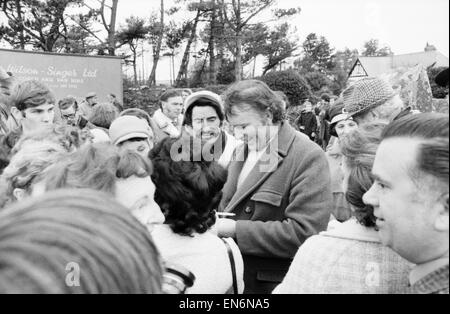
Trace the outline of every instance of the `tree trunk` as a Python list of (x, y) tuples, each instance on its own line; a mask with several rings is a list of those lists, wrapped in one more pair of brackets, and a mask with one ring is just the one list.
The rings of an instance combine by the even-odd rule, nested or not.
[(118, 0), (113, 0), (112, 2), (111, 15), (109, 28), (108, 33), (108, 51), (109, 55), (114, 56), (115, 54), (116, 38), (115, 33), (117, 14), (118, 4)]
[(195, 39), (197, 27), (200, 17), (201, 13), (200, 8), (197, 12), (196, 18), (195, 18), (190, 37), (186, 46), (182, 61), (180, 67), (175, 84), (178, 88), (180, 85), (181, 81), (183, 77), (187, 77), (187, 74), (189, 62), (190, 48)]
[(132, 44), (130, 44), (130, 46), (133, 56), (133, 62), (132, 60), (133, 65), (134, 81), (135, 86), (137, 87), (138, 85), (137, 67), (137, 46), (135, 46)]
[(209, 84), (212, 85), (216, 85), (217, 83), (217, 70), (216, 66), (217, 66), (215, 51), (216, 33), (217, 35), (216, 22), (216, 1), (212, 0), (212, 6), (211, 21), (210, 28), (209, 51)]
[(149, 78), (149, 82), (150, 86), (152, 86), (156, 85), (156, 74), (157, 66), (159, 61), (162, 43), (163, 38), (164, 34), (164, 0), (161, 0), (161, 8), (160, 12), (161, 14), (160, 27), (161, 27), (156, 49), (154, 50), (153, 59), (153, 64), (151, 73)]
[(236, 40), (235, 61), (235, 80), (237, 81), (241, 81), (242, 79), (242, 30), (241, 9), (241, 1), (237, 0), (237, 3), (234, 5), (238, 5), (236, 9), (235, 7), (237, 25), (236, 26)]
[(235, 63), (235, 77), (236, 81), (241, 81), (243, 76), (242, 72), (242, 35), (240, 31), (236, 31), (236, 44)]
[(25, 43), (24, 32), (23, 27), (24, 27), (23, 23), (22, 14), (22, 9), (21, 5), (20, 0), (16, 0), (16, 6), (17, 14), (20, 25), (19, 37), (20, 41), (20, 49), (24, 50), (25, 48)]
[[(224, 56), (225, 52), (225, 38), (224, 40), (225, 32), (225, 23), (223, 13), (224, 8), (221, 5), (218, 9), (218, 24), (216, 25), (217, 35), (216, 40), (217, 38), (217, 48), (216, 65), (215, 67), (218, 72), (221, 69)], [(217, 74), (216, 77), (217, 79)]]

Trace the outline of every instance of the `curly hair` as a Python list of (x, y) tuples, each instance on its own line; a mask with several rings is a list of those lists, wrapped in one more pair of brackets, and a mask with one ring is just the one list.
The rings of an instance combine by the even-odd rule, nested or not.
[(12, 150), (11, 154), (17, 153), (21, 148), (24, 144), (30, 141), (34, 141), (39, 142), (44, 140), (53, 142), (58, 144), (62, 147), (68, 152), (71, 152), (77, 149), (85, 143), (89, 141), (91, 136), (87, 130), (81, 130), (77, 127), (71, 126), (65, 123), (56, 123), (50, 125), (41, 127), (37, 132), (23, 134)]
[(340, 139), (340, 144), (345, 164), (349, 170), (349, 174), (345, 196), (348, 202), (355, 207), (354, 215), (359, 223), (367, 227), (376, 227), (376, 219), (374, 215), (372, 206), (364, 204), (362, 199), (364, 194), (370, 189), (373, 183), (373, 179), (371, 173), (377, 149), (381, 141), (381, 134), (386, 125), (383, 123), (372, 123), (355, 130)]
[(132, 176), (143, 177), (149, 176), (152, 172), (151, 164), (136, 153), (129, 151), (120, 152), (118, 148), (106, 143), (98, 143), (85, 146), (76, 151), (60, 162), (48, 168), (42, 176), (47, 191), (65, 188), (88, 188), (105, 192), (114, 196), (116, 195), (116, 181), (119, 179), (126, 179)]
[(191, 235), (196, 232), (199, 233), (204, 233), (214, 224), (216, 219), (214, 209), (218, 206), (221, 196), (221, 191), (225, 183), (227, 176), (227, 171), (215, 162), (195, 161), (191, 150), (189, 162), (185, 160), (175, 161), (171, 155), (171, 150), (174, 145), (179, 145), (178, 141), (186, 141), (184, 137), (177, 139), (167, 138), (162, 141), (150, 152), (149, 156), (152, 161), (154, 169), (152, 179), (156, 186), (155, 199), (166, 216), (166, 222), (175, 233), (183, 235)]

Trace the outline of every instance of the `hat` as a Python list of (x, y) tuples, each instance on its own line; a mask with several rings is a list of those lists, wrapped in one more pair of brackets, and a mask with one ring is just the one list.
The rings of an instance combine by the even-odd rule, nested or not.
[(331, 108), (329, 112), (330, 126), (330, 134), (337, 137), (337, 132), (336, 134), (335, 128), (336, 124), (342, 121), (344, 121), (352, 118), (352, 115), (348, 114), (345, 110), (344, 105), (343, 103), (338, 103), (340, 104), (335, 105)]
[(201, 99), (205, 99), (211, 101), (212, 105), (221, 112), (225, 111), (224, 110), (223, 107), (223, 103), (221, 98), (218, 94), (208, 91), (201, 91), (193, 93), (187, 97), (184, 103), (184, 110), (185, 112), (197, 101)]
[(110, 138), (112, 143), (116, 145), (133, 138), (141, 138), (146, 139), (150, 138), (150, 127), (144, 119), (140, 119), (134, 116), (121, 116), (114, 120), (111, 124), (109, 131)]
[[(223, 120), (224, 114), (224, 110), (222, 98), (217, 94), (209, 91), (198, 91), (200, 92), (195, 92), (188, 96), (184, 102), (184, 119), (182, 120), (186, 121), (186, 114), (188, 111), (196, 101), (201, 100), (205, 100), (210, 101), (211, 106), (215, 108), (218, 113), (220, 119)], [(185, 122), (182, 123), (185, 124)]]
[(91, 92), (86, 95), (86, 99), (93, 98), (91, 97), (95, 97), (98, 95), (94, 92)]
[(359, 80), (345, 90), (342, 95), (346, 112), (352, 115), (357, 115), (366, 112), (383, 104), (390, 99), (395, 96), (395, 93), (391, 86), (385, 81), (379, 78), (370, 77)]
[(439, 85), (440, 86), (445, 87), (449, 85), (449, 68), (446, 68), (438, 74), (435, 78), (435, 83)]

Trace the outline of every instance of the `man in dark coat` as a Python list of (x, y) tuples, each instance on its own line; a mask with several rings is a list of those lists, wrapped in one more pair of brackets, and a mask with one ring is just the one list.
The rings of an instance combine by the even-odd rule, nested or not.
[(300, 131), (305, 134), (313, 141), (314, 141), (317, 135), (316, 133), (318, 128), (317, 121), (316, 117), (312, 109), (312, 104), (308, 101), (304, 103), (304, 108), (300, 115), (298, 121), (297, 119), (297, 124)]
[(252, 80), (236, 83), (225, 93), (224, 100), (226, 114), (236, 137), (246, 143), (236, 150), (235, 160), (230, 163), (228, 179), (223, 190), (223, 196), (219, 210), (235, 214), (234, 219), (218, 219), (217, 228), (219, 236), (235, 238), (244, 258), (244, 267), (245, 293), (269, 293), (282, 281), (299, 246), (309, 237), (326, 229), (330, 216), (332, 201), (328, 164), (324, 153), (319, 146), (312, 142), (304, 135), (294, 130), (287, 122), (283, 121), (284, 111), (281, 102), (265, 84), (259, 81)]

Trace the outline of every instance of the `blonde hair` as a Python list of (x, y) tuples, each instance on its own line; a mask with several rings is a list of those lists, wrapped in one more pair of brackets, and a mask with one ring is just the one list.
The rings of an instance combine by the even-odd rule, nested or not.
[(116, 192), (116, 181), (119, 179), (126, 179), (133, 176), (141, 177), (146, 177), (152, 175), (152, 168), (151, 163), (143, 158), (138, 154), (129, 150), (122, 152), (116, 147), (107, 143), (94, 143), (81, 148), (77, 151), (71, 154), (65, 159), (49, 168), (42, 176), (47, 191), (65, 188), (87, 188), (105, 192), (115, 196)]
[(67, 151), (61, 146), (51, 141), (27, 141), (15, 155), (13, 155), (8, 166), (4, 170), (2, 175), (0, 178), (0, 186), (2, 186), (2, 198), (0, 201), (0, 208), (16, 200), (13, 193), (15, 189), (23, 189), (28, 195), (30, 192), (33, 184), (38, 176), (50, 166), (58, 161), (67, 154)]

